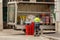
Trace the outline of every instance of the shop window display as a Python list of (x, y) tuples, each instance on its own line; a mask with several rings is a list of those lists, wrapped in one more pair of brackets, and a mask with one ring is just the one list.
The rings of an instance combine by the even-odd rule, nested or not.
[[(34, 2), (32, 2), (30, 0), (22, 0), (21, 2), (18, 2), (18, 3), (15, 2), (16, 5), (18, 6), (16, 8), (17, 10), (16, 10), (17, 12), (16, 13), (17, 13), (17, 15), (15, 15), (15, 24), (14, 25), (16, 26), (16, 29), (19, 29), (20, 28), (20, 29), (23, 29), (23, 25), (25, 27), (25, 22), (26, 22), (26, 20), (30, 20), (30, 17), (28, 17), (29, 15), (40, 16), (41, 20), (40, 24), (42, 24), (42, 27), (44, 27), (44, 29), (47, 29), (47, 30), (52, 29), (53, 30), (54, 28), (53, 28), (55, 25), (52, 25), (53, 22), (51, 22), (50, 20), (53, 20), (51, 19), (51, 14), (54, 12), (51, 12), (52, 11), (52, 7), (54, 11), (54, 8), (51, 5), (53, 5), (54, 6), (54, 3), (53, 0), (34, 0)], [(13, 22), (11, 20), (14, 20), (12, 19), (13, 17), (11, 17), (9, 18), (10, 22)], [(50, 25), (50, 23), (52, 24)], [(13, 4), (13, 3), (10, 3)], [(35, 1), (37, 1), (35, 2)], [(26, 2), (25, 2), (26, 1)], [(14, 11), (13, 11), (14, 12)], [(11, 12), (10, 12), (11, 13)], [(28, 18), (27, 17), (28, 17)], [(32, 17), (31, 17), (32, 18)], [(44, 24), (44, 25), (43, 24)], [(49, 25), (48, 24), (49, 24)], [(52, 26), (52, 27), (51, 27)]]
[(15, 5), (13, 4), (12, 6), (11, 4), (7, 6), (9, 6), (8, 9), (8, 14), (9, 12), (8, 16), (9, 14), (8, 18), (8, 22), (13, 22), (11, 23), (15, 22)]

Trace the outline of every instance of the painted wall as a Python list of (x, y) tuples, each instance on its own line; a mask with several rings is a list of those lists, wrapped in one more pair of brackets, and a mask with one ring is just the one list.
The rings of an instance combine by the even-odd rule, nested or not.
[(3, 1), (1, 0), (0, 0), (1, 3)]
[(55, 0), (56, 2), (55, 1), (55, 6), (56, 18), (56, 30), (59, 34), (60, 32), (60, 0)]
[(2, 12), (2, 0), (0, 0), (0, 30), (4, 29), (3, 28), (3, 18), (2, 15), (3, 17)]

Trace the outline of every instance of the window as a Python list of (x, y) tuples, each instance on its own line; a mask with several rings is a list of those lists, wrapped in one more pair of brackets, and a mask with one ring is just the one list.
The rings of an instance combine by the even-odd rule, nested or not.
[(35, 0), (38, 2), (54, 2), (54, 0)]
[(45, 0), (45, 2), (54, 2), (54, 0)]
[(15, 5), (14, 4), (10, 4), (9, 6), (8, 4), (8, 22), (16, 22), (14, 21), (15, 19)]
[(44, 0), (35, 0), (38, 2), (42, 2)]
[(25, 1), (31, 1), (29, 0), (22, 0)]

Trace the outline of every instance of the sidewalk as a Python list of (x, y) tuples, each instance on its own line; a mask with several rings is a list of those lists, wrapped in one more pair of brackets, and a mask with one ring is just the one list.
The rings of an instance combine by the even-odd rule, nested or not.
[(36, 37), (29, 35), (30, 36), (26, 35), (20, 35), (25, 33), (21, 31), (17, 31), (10, 29), (12, 30), (7, 30), (9, 29), (1, 31), (0, 32), (0, 40), (42, 40), (44, 39), (40, 36), (41, 37)]
[(20, 35), (19, 34), (21, 35), (26, 34), (22, 31), (19, 31), (11, 29), (5, 29), (1, 31), (0, 32), (0, 36), (3, 35), (18, 35), (16, 34)]

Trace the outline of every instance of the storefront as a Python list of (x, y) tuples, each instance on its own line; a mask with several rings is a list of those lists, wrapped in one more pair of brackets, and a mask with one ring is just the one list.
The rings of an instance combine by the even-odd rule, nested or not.
[[(42, 28), (45, 30), (49, 30), (49, 33), (50, 31), (52, 32), (55, 32), (55, 13), (54, 13), (54, 9), (55, 9), (55, 3), (54, 3), (54, 0), (49, 0), (48, 2), (47, 0), (41, 0), (39, 1), (39, 0), (34, 0), (33, 2), (32, 0), (20, 0), (20, 1), (13, 1), (11, 0), (11, 2), (8, 2), (8, 12), (7, 15), (8, 15), (7, 22), (8, 25), (14, 25), (15, 27), (16, 28), (19, 29), (20, 28), (20, 29), (24, 29), (25, 23), (25, 22), (30, 20), (30, 21), (33, 21), (33, 19), (35, 16), (39, 16), (41, 18), (41, 21), (40, 23)], [(14, 27), (13, 27), (14, 28)], [(52, 30), (52, 31), (51, 31)]]

